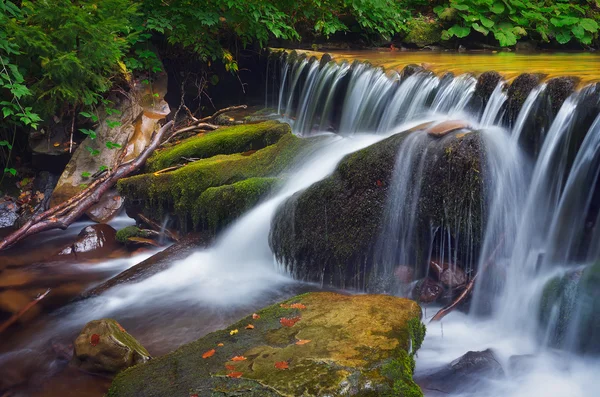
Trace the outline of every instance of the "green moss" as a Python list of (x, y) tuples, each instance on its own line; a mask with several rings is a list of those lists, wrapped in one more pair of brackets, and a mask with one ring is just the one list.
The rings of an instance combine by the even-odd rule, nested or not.
[[(310, 395), (346, 396), (351, 389), (358, 396), (377, 396), (393, 390), (409, 391), (419, 390), (412, 380), (412, 369), (401, 377), (393, 377), (394, 371), (383, 371), (384, 367), (391, 362), (410, 368), (414, 366), (412, 356), (407, 353), (409, 322), (420, 317), (421, 310), (414, 301), (383, 295), (363, 295), (351, 296), (332, 293), (309, 293), (275, 304), (257, 312), (260, 318), (247, 317), (223, 330), (214, 332), (167, 355), (124, 371), (116, 377), (109, 391), (108, 396), (148, 395), (152, 396), (197, 394), (201, 396), (232, 395), (237, 391), (244, 390), (244, 395), (289, 396)], [(281, 326), (280, 318), (300, 318), (292, 327)], [(243, 375), (238, 379), (228, 378), (226, 364)], [(286, 360), (290, 369), (278, 370), (274, 364)], [(211, 358), (203, 359), (202, 354), (212, 349), (217, 350)], [(306, 308), (289, 308), (291, 303), (302, 303)], [(245, 361), (230, 361), (233, 356), (245, 356)], [(297, 340), (310, 340), (307, 344), (297, 345)], [(246, 329), (246, 324), (254, 324), (254, 329)], [(394, 396), (412, 396), (417, 394), (399, 394)]]
[[(148, 215), (156, 219), (162, 218), (165, 214), (172, 213), (178, 217), (180, 228), (184, 231), (188, 230), (193, 225), (192, 220), (199, 209), (199, 205), (203, 202), (201, 196), (208, 188), (234, 184), (248, 178), (259, 177), (273, 177), (278, 175), (291, 165), (304, 149), (311, 147), (315, 139), (299, 139), (291, 133), (287, 133), (275, 144), (266, 147), (251, 154), (220, 155), (197, 161), (175, 171), (156, 175), (152, 173), (144, 174), (122, 179), (117, 183), (118, 190), (128, 200), (142, 203)], [(263, 191), (265, 183), (251, 183), (241, 186), (245, 189), (230, 188), (223, 191), (239, 191), (252, 192), (255, 198), (257, 191)], [(238, 199), (236, 204), (244, 200)]]
[(126, 244), (130, 244), (129, 238), (134, 237), (139, 237), (146, 238), (151, 237), (142, 231), (142, 230), (135, 226), (129, 226), (119, 230), (116, 234), (116, 240), (121, 243)]
[(291, 132), (290, 125), (274, 121), (269, 121), (265, 123), (242, 125), (219, 129), (202, 135), (189, 138), (176, 145), (161, 151), (156, 152), (148, 159), (146, 167), (149, 171), (153, 172), (185, 162), (184, 158), (207, 158), (222, 154), (230, 154), (258, 150), (275, 143), (282, 137)]
[(235, 219), (258, 203), (260, 199), (267, 195), (278, 182), (279, 178), (269, 177), (264, 178), (254, 177), (233, 184), (214, 187), (210, 187), (203, 192), (195, 203), (193, 209), (193, 221), (196, 228), (213, 230), (215, 232)]
[(414, 44), (420, 47), (440, 42), (442, 30), (439, 25), (439, 23), (424, 17), (410, 19), (407, 25), (408, 33), (404, 40), (407, 43)]

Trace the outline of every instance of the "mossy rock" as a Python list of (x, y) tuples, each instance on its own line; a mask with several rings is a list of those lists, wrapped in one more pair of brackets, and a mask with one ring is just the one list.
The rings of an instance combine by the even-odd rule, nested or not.
[[(414, 132), (407, 131), (393, 136), (345, 157), (331, 176), (292, 196), (280, 206), (272, 221), (270, 245), (277, 258), (295, 278), (319, 282), (337, 287), (364, 289), (373, 291), (388, 290), (381, 282), (392, 278), (378, 270), (373, 272), (377, 243), (382, 231), (387, 201), (398, 151), (407, 135)], [(452, 133), (441, 139), (426, 136), (427, 144), (433, 146), (426, 156), (418, 205), (417, 243), (423, 262), (407, 264), (417, 267), (417, 277), (427, 269), (431, 243), (430, 229), (450, 230), (455, 257), (472, 259), (477, 257), (483, 228), (482, 143), (479, 133)], [(416, 183), (417, 176), (413, 174), (411, 183)], [(398, 266), (394, 263), (383, 265)]]
[(131, 244), (129, 238), (133, 237), (150, 238), (153, 237), (141, 229), (136, 226), (128, 226), (124, 228), (117, 231), (116, 236), (117, 241), (123, 244)]
[(74, 356), (72, 361), (73, 365), (87, 372), (106, 374), (115, 373), (131, 366), (146, 362), (151, 358), (147, 350), (114, 319), (103, 319), (88, 322), (74, 343)]
[(153, 172), (186, 162), (182, 158), (198, 158), (203, 159), (222, 154), (231, 154), (245, 152), (253, 150), (258, 150), (275, 143), (282, 137), (292, 131), (289, 125), (275, 121), (269, 121), (263, 123), (234, 126), (220, 129), (197, 136), (191, 137), (172, 147), (156, 152), (148, 159), (146, 167), (149, 172)]
[(469, 107), (474, 113), (483, 112), (491, 96), (497, 85), (502, 79), (502, 75), (495, 71), (488, 71), (479, 75), (473, 96), (470, 101)]
[(539, 85), (544, 76), (541, 74), (534, 74), (526, 73), (520, 75), (512, 82), (507, 91), (506, 111), (504, 115), (504, 120), (507, 125), (512, 127), (516, 120), (522, 107), (532, 90)]
[(600, 355), (600, 261), (592, 265), (588, 266), (584, 269), (575, 269), (568, 271), (565, 275), (549, 280), (544, 287), (542, 294), (538, 315), (539, 322), (541, 326), (541, 335), (548, 338), (548, 342), (551, 346), (587, 354)]
[[(172, 172), (157, 174), (149, 173), (122, 179), (118, 182), (117, 188), (126, 199), (126, 205), (141, 204), (147, 216), (159, 221), (167, 214), (173, 214), (177, 217), (181, 231), (186, 232), (193, 229), (200, 230), (199, 226), (213, 224), (209, 219), (202, 219), (202, 214), (211, 213), (210, 208), (205, 208), (207, 196), (210, 196), (210, 191), (203, 199), (202, 194), (209, 188), (234, 184), (249, 178), (260, 177), (276, 177), (295, 162), (296, 158), (313, 144), (317, 139), (301, 139), (288, 132), (274, 144), (252, 153), (244, 153), (228, 155), (220, 155), (196, 161)], [(263, 187), (259, 190), (256, 183), (249, 182), (242, 190), (235, 186), (226, 191), (243, 194), (252, 193), (250, 198), (241, 197), (234, 200), (237, 206), (240, 202), (253, 203), (261, 196), (257, 191), (264, 192), (264, 183), (258, 184)]]
[[(385, 295), (364, 295), (350, 296), (327, 292), (300, 295), (257, 312), (259, 319), (251, 315), (223, 330), (214, 332), (169, 354), (122, 372), (115, 378), (107, 396), (165, 396), (169, 395), (230, 396), (241, 394), (252, 396), (340, 396), (344, 395), (367, 396), (422, 396), (420, 389), (412, 380), (414, 347), (419, 346), (424, 336), (424, 326), (420, 323), (421, 309), (414, 301)], [(286, 326), (282, 324), (281, 319), (294, 319)], [(285, 363), (286, 369), (277, 368), (275, 363)], [(237, 356), (246, 358), (241, 361), (232, 361)], [(250, 323), (254, 328), (248, 329)]]
[(439, 24), (434, 21), (424, 17), (410, 19), (407, 25), (408, 33), (403, 41), (410, 44), (414, 44), (420, 47), (437, 43), (441, 41), (442, 30), (439, 25)]
[(219, 230), (230, 223), (235, 219), (254, 206), (274, 188), (281, 179), (274, 177), (254, 177), (232, 184), (208, 188), (201, 194), (197, 205), (198, 209), (197, 213), (193, 214), (193, 222), (201, 228), (211, 230), (215, 232)]

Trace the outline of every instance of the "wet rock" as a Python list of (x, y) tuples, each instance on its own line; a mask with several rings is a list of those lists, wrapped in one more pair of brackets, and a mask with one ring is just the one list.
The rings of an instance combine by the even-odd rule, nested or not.
[(17, 221), (18, 217), (17, 211), (19, 210), (19, 206), (14, 202), (12, 200), (0, 199), (0, 228), (12, 227), (15, 223)]
[[(185, 395), (212, 396), (217, 389), (224, 394), (242, 392), (249, 396), (288, 396), (397, 395), (399, 390), (405, 396), (419, 396), (422, 392), (412, 380), (413, 357), (408, 353), (409, 344), (418, 349), (424, 335), (424, 327), (420, 322), (421, 310), (414, 301), (385, 295), (344, 295), (326, 292), (301, 295), (261, 310), (222, 330), (214, 332), (171, 353), (121, 372), (114, 380), (108, 394), (113, 397), (136, 395)], [(236, 355), (243, 359), (234, 361)], [(245, 328), (252, 323), (253, 329)]]
[(428, 128), (427, 131), (429, 135), (440, 138), (450, 133), (455, 131), (460, 130), (470, 129), (470, 125), (468, 122), (460, 120), (451, 120), (438, 123)]
[(438, 260), (430, 260), (430, 269), (440, 282), (447, 287), (452, 288), (466, 284), (467, 280), (466, 274), (464, 272), (460, 267), (445, 262), (441, 262)]
[(573, 269), (562, 276), (553, 278), (546, 283), (542, 294), (539, 311), (540, 335), (548, 335), (550, 345), (567, 350), (596, 355), (600, 355), (600, 261), (583, 269)]
[(423, 376), (419, 376), (416, 380), (419, 385), (425, 390), (430, 390), (445, 393), (465, 392), (477, 390), (477, 385), (486, 381), (499, 379), (505, 376), (504, 370), (491, 349), (483, 351), (470, 351), (446, 366), (431, 372)]
[(510, 85), (507, 91), (506, 112), (504, 115), (504, 120), (509, 126), (513, 126), (524, 103), (532, 90), (539, 85), (544, 76), (541, 74), (532, 74), (526, 73), (517, 77)]
[(123, 206), (124, 204), (124, 198), (118, 193), (116, 189), (111, 189), (100, 198), (99, 202), (90, 207), (86, 212), (89, 218), (98, 223), (106, 223), (117, 215)]
[(441, 297), (444, 292), (444, 287), (438, 282), (428, 277), (416, 283), (414, 290), (413, 291), (413, 298), (419, 302), (427, 304), (435, 302), (439, 298)]
[(85, 260), (105, 257), (118, 248), (118, 244), (116, 240), (116, 230), (110, 226), (105, 224), (99, 224), (85, 227), (79, 234), (77, 240), (73, 243), (63, 248), (57, 255), (56, 259), (65, 259), (69, 258), (81, 260)]
[[(317, 281), (343, 288), (369, 289), (371, 281), (380, 274), (370, 274), (384, 219), (384, 215), (398, 151), (404, 140), (413, 130), (395, 135), (345, 157), (338, 165), (332, 175), (295, 194), (280, 205), (273, 219), (269, 241), (275, 255), (296, 278)], [(479, 133), (469, 133), (464, 135), (450, 134), (440, 140), (425, 136), (432, 148), (424, 161), (421, 192), (416, 205), (418, 213), (416, 229), (417, 246), (432, 247), (428, 231), (438, 227), (442, 230), (450, 230), (451, 238), (456, 240), (457, 259), (461, 261), (476, 257), (483, 228), (482, 145)], [(424, 277), (429, 258), (422, 258), (423, 263), (417, 263), (416, 277)], [(416, 183), (412, 180), (404, 183)]]
[(482, 112), (486, 107), (490, 97), (497, 85), (502, 79), (502, 75), (494, 71), (489, 71), (481, 74), (478, 78), (475, 90), (472, 98), (469, 104), (469, 108), (476, 112)]
[(151, 358), (147, 350), (116, 321), (112, 319), (103, 319), (88, 322), (74, 343), (74, 356), (72, 361), (73, 365), (84, 371), (93, 373), (108, 374), (116, 373), (131, 366), (147, 362)]
[(99, 295), (110, 288), (120, 284), (138, 282), (166, 269), (178, 260), (186, 258), (193, 252), (201, 248), (208, 247), (211, 241), (206, 235), (196, 234), (189, 234), (178, 242), (134, 266), (120, 273), (116, 276), (105, 282), (83, 293), (80, 298), (86, 298)]

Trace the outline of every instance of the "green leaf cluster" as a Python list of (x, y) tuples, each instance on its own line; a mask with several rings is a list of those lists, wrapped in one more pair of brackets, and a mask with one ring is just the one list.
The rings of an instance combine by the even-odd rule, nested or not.
[(554, 40), (560, 44), (565, 44), (573, 40), (584, 45), (590, 45), (598, 36), (599, 25), (593, 10), (597, 5), (594, 0), (585, 0), (578, 2), (574, 2), (566, 0), (550, 1), (546, 0), (451, 0), (435, 7), (434, 11), (440, 19), (450, 26), (443, 32), (443, 39), (448, 40), (454, 37), (459, 38), (465, 38), (473, 32), (479, 32), (485, 36), (492, 35), (502, 47), (515, 45), (519, 39), (526, 37), (547, 42)]

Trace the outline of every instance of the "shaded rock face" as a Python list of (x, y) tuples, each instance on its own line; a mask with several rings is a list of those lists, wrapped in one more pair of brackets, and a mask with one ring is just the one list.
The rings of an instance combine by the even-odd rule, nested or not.
[(111, 189), (100, 198), (99, 202), (90, 207), (86, 213), (91, 220), (100, 223), (105, 223), (107, 222), (116, 216), (124, 205), (124, 198), (118, 193), (116, 189)]
[(74, 355), (72, 364), (83, 371), (104, 374), (113, 374), (131, 366), (147, 362), (151, 358), (149, 353), (129, 334), (123, 328), (118, 322), (112, 319), (103, 319), (88, 322), (74, 343)]
[(428, 277), (418, 282), (413, 290), (413, 299), (421, 303), (426, 303), (424, 304), (432, 303), (438, 300), (442, 295), (445, 290), (443, 286), (438, 282)]
[[(74, 196), (82, 190), (82, 186), (90, 183), (90, 178), (81, 176), (84, 171), (92, 175), (98, 171), (101, 166), (113, 168), (118, 166), (117, 162), (124, 151), (123, 161), (128, 161), (136, 157), (146, 147), (158, 125), (159, 120), (165, 117), (169, 112), (169, 107), (162, 99), (166, 91), (166, 74), (161, 76), (151, 84), (134, 83), (129, 97), (125, 98), (121, 95), (114, 95), (109, 99), (113, 102), (111, 106), (119, 110), (120, 114), (108, 115), (102, 107), (99, 112), (99, 122), (96, 131), (97, 139), (86, 138), (76, 150), (61, 176), (51, 198), (50, 205), (54, 206)], [(106, 147), (107, 141), (120, 145), (119, 149), (110, 149)], [(92, 156), (88, 151), (88, 147), (99, 151), (98, 155)], [(108, 125), (117, 122), (116, 126)]]
[(412, 380), (414, 361), (408, 350), (411, 344), (416, 350), (422, 342), (424, 327), (420, 322), (421, 310), (415, 302), (405, 299), (382, 295), (366, 295), (350, 296), (332, 293), (308, 293), (266, 308), (222, 330), (214, 332), (171, 353), (129, 369), (116, 376), (107, 396), (154, 395), (184, 395), (213, 396), (217, 392), (225, 395), (238, 393), (251, 396), (362, 396), (385, 395), (422, 396), (421, 391)]
[(508, 126), (513, 126), (524, 103), (532, 90), (539, 85), (544, 76), (540, 74), (520, 74), (509, 86), (507, 93), (507, 100), (505, 104), (506, 111), (504, 115), (504, 121)]
[[(382, 232), (389, 191), (398, 151), (409, 131), (398, 134), (345, 157), (331, 176), (292, 196), (279, 207), (271, 223), (270, 245), (277, 258), (294, 277), (340, 287), (379, 291), (382, 284), (378, 280), (382, 270), (373, 266)], [(474, 133), (448, 135), (434, 145), (435, 151), (427, 155), (421, 178), (423, 182), (417, 204), (418, 235), (416, 244), (420, 263), (414, 263), (416, 278), (423, 277), (426, 272), (431, 246), (434, 251), (441, 245), (431, 244), (432, 239), (444, 238), (449, 233), (456, 243), (451, 245), (459, 250), (457, 258), (465, 263), (470, 258), (476, 258), (481, 240), (483, 204), (481, 155), (482, 145), (479, 135)], [(391, 273), (396, 263), (383, 263), (383, 268), (389, 266)], [(445, 231), (433, 236), (428, 231), (437, 229)], [(437, 142), (436, 138), (425, 136), (430, 142)]]
[(11, 200), (0, 199), (0, 228), (12, 227), (15, 223), (19, 217), (17, 213), (19, 207), (16, 203)]
[(119, 246), (116, 240), (116, 230), (110, 226), (105, 224), (99, 224), (85, 227), (79, 234), (77, 240), (72, 244), (63, 248), (54, 259), (92, 259), (105, 257)]
[(483, 351), (470, 351), (446, 366), (432, 372), (423, 376), (416, 378), (417, 383), (425, 390), (430, 390), (442, 393), (467, 392), (476, 391), (479, 384), (493, 380), (502, 379), (505, 375), (504, 370), (491, 349)]
[(543, 335), (548, 335), (549, 345), (572, 351), (596, 355), (600, 354), (600, 262), (583, 269), (575, 269), (568, 272), (563, 276), (554, 278), (548, 281), (544, 288), (541, 298), (538, 317), (541, 327), (539, 332)]
[(466, 284), (467, 280), (466, 275), (463, 270), (455, 265), (450, 264), (445, 262), (441, 262), (438, 260), (431, 260), (430, 263), (430, 268), (443, 285), (447, 287), (451, 288), (459, 286)]
[(476, 113), (481, 112), (485, 109), (491, 95), (496, 87), (498, 82), (502, 80), (502, 76), (498, 72), (492, 71), (483, 73), (479, 76), (473, 96), (468, 107)]

